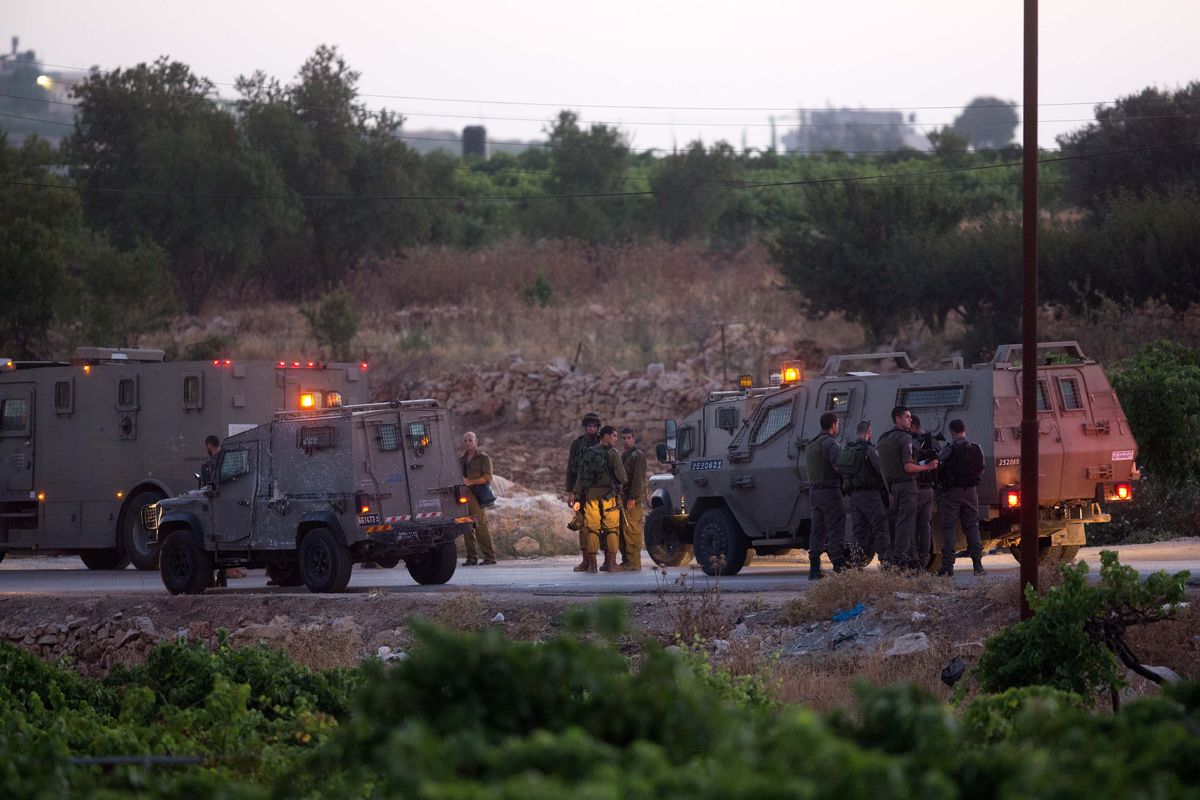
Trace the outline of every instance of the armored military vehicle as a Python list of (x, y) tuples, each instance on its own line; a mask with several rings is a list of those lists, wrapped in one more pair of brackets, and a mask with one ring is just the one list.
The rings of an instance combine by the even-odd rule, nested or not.
[[(804, 446), (819, 433), (819, 417), (828, 411), (840, 417), (840, 445), (852, 441), (858, 421), (871, 419), (876, 438), (891, 426), (890, 408), (903, 404), (920, 416), (925, 430), (945, 439), (948, 420), (963, 418), (970, 438), (981, 445), (989, 465), (979, 487), (981, 532), (985, 549), (1008, 545), (1019, 558), (1021, 391), (1021, 345), (1004, 345), (989, 362), (965, 368), (957, 358), (931, 370), (916, 370), (905, 352), (832, 356), (818, 375), (804, 376), (802, 364), (784, 364), (777, 382), (766, 388), (712, 393), (701, 408), (680, 422), (666, 421), (666, 443), (659, 445), (659, 461), (670, 465), (670, 473), (651, 478), (651, 509), (645, 528), (646, 548), (657, 564), (674, 567), (695, 557), (706, 573), (736, 574), (755, 553), (769, 555), (808, 545), (809, 514)], [(1046, 559), (1071, 559), (1085, 542), (1085, 526), (1110, 521), (1103, 505), (1131, 499), (1137, 448), (1118, 400), (1099, 363), (1086, 357), (1075, 341), (1039, 344), (1037, 413), (1039, 426), (1039, 554)]]
[(146, 507), (143, 522), (161, 544), (160, 573), (171, 594), (202, 592), (213, 583), (214, 571), (232, 566), (265, 567), (276, 585), (305, 585), (313, 592), (342, 592), (348, 584), (354, 563), (373, 562), (392, 567), (403, 558), (411, 576), (420, 584), (445, 584), (456, 570), (455, 539), (474, 524), (454, 449), (447, 412), (430, 399), (358, 405), (310, 412), (280, 412), (271, 422), (227, 438), (222, 444), (212, 484)]
[(168, 362), (162, 349), (80, 347), (69, 361), (17, 361), (0, 357), (0, 553), (26, 551), (47, 554), (78, 554), (89, 569), (158, 568), (158, 554), (140, 520), (142, 507), (196, 486), (195, 474), (207, 457), (203, 443), (208, 434), (223, 437), (270, 420), (275, 411), (326, 407), (368, 401), (367, 364), (293, 360), (243, 362), (230, 359)]

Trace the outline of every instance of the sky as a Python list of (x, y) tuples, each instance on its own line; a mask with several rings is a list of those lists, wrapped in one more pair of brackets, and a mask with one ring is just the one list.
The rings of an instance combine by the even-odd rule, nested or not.
[[(695, 140), (767, 147), (774, 115), (780, 132), (795, 123), (798, 108), (894, 108), (914, 113), (922, 131), (949, 124), (972, 98), (987, 94), (1022, 104), (1023, 4), (1020, 0), (858, 0), (854, 2), (659, 0), (456, 2), (258, 0), (187, 2), (176, 0), (0, 0), (0, 43), (6, 53), (13, 34), (54, 72), (97, 65), (106, 71), (169, 55), (215, 83), (222, 96), (233, 97), (233, 80), (259, 69), (288, 83), (318, 44), (333, 44), (361, 75), (359, 89), (368, 105), (402, 112), (407, 130), (486, 125), (489, 139), (538, 139), (561, 107), (576, 109), (584, 121), (619, 125), (635, 149), (668, 148)], [(1086, 125), (1097, 102), (1111, 101), (1151, 85), (1172, 90), (1200, 78), (1200, 0), (1041, 0), (1039, 142), (1052, 148), (1057, 134)]]

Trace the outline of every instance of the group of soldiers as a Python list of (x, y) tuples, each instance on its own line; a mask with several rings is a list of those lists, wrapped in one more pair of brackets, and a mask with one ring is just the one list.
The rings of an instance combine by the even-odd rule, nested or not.
[[(805, 451), (810, 487), (811, 528), (809, 541), (810, 581), (822, 578), (821, 555), (827, 553), (835, 572), (868, 564), (877, 555), (883, 567), (907, 570), (923, 569), (933, 552), (931, 524), (936, 491), (942, 526), (941, 559), (938, 575), (953, 576), (957, 526), (962, 525), (975, 575), (983, 575), (981, 538), (979, 532), (977, 487), (984, 468), (982, 450), (967, 438), (965, 425), (959, 418), (949, 421), (950, 440), (939, 449), (908, 408), (898, 405), (891, 413), (893, 426), (873, 443), (871, 421), (864, 420), (857, 424), (855, 441), (841, 447), (838, 442), (840, 419), (830, 412), (820, 417), (821, 433), (808, 443)], [(853, 531), (850, 543), (844, 540), (847, 496)]]
[[(613, 425), (603, 425), (600, 416), (590, 411), (582, 418), (584, 432), (572, 442), (569, 452), (565, 486), (568, 502), (576, 513), (568, 527), (578, 532), (582, 561), (572, 570), (589, 573), (642, 570), (641, 557), (647, 492), (645, 455), (636, 445), (636, 433), (628, 426), (617, 430)], [(602, 543), (604, 555), (603, 565), (598, 563)], [(617, 450), (618, 435), (622, 448)]]

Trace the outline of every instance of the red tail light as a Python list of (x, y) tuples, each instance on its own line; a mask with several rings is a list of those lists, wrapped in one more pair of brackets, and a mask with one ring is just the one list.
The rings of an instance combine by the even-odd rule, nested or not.
[(1012, 509), (1019, 508), (1021, 504), (1021, 494), (1019, 489), (1007, 489), (1004, 493), (1004, 503), (1006, 508)]
[(1132, 485), (1128, 483), (1119, 483), (1114, 486), (1113, 495), (1116, 500), (1121, 501), (1127, 501), (1132, 499)]

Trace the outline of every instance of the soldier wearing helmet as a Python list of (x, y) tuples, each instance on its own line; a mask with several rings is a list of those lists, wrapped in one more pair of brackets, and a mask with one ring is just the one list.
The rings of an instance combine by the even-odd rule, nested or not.
[[(582, 424), (584, 432), (571, 443), (567, 465), (565, 489), (567, 502), (572, 505), (576, 501), (575, 486), (578, 476), (581, 457), (585, 451), (599, 443), (599, 432), (602, 422), (598, 414), (590, 411), (583, 415)], [(576, 566), (575, 571), (585, 571), (588, 566), (587, 549), (588, 537), (583, 525), (582, 511), (575, 516), (568, 526), (571, 530), (578, 531), (581, 554), (583, 558), (580, 565)]]

